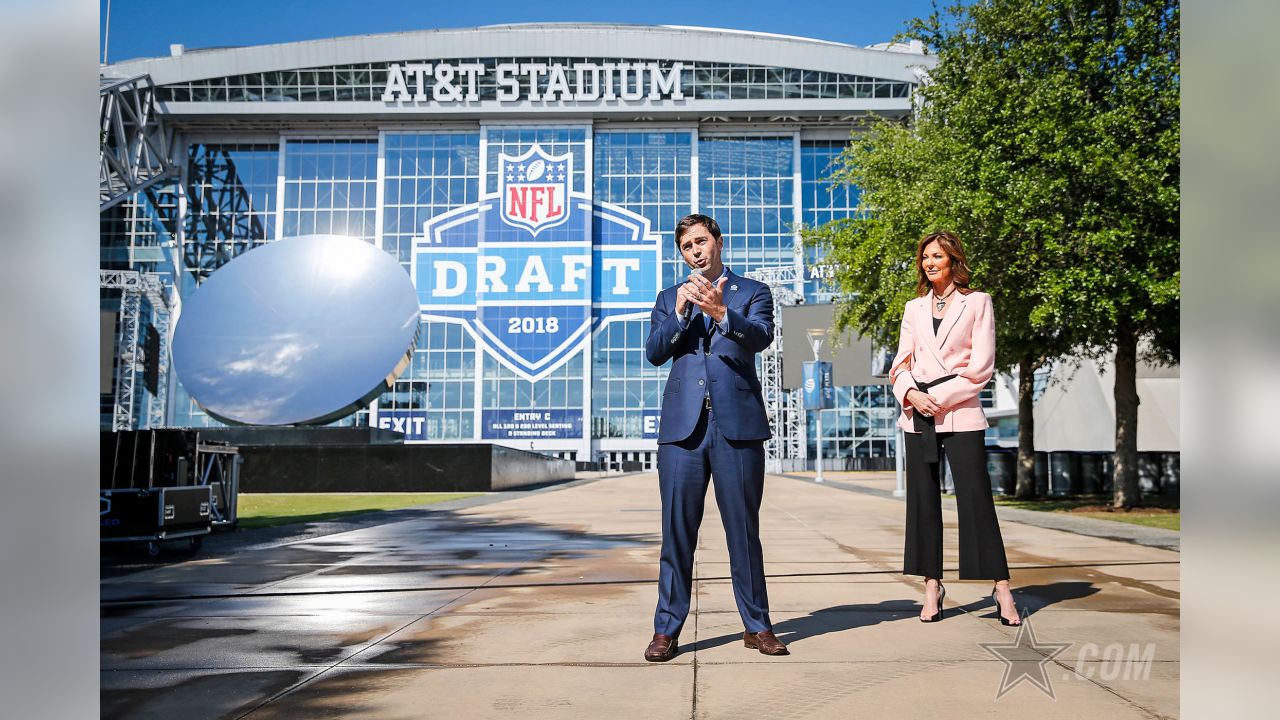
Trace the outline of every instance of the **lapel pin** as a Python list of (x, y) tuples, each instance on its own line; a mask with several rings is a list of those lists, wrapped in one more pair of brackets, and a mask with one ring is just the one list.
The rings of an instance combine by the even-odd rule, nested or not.
[(738, 287), (736, 284), (730, 286), (730, 290), (733, 291), (737, 291)]

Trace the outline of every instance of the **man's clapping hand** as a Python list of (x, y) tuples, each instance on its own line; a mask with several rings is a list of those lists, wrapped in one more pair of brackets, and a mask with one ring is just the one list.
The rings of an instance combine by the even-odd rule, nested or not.
[[(724, 304), (723, 287), (727, 281), (727, 277), (721, 277), (714, 284), (700, 273), (692, 273), (686, 283), (681, 286), (678, 296), (681, 292), (686, 293), (686, 297), (717, 323), (724, 320), (726, 309)], [(677, 312), (681, 309), (678, 299), (677, 304)]]

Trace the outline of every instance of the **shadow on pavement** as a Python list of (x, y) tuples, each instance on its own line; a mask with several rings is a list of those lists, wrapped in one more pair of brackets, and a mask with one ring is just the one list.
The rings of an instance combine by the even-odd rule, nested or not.
[[(804, 617), (793, 618), (774, 624), (774, 633), (785, 643), (792, 643), (835, 632), (841, 632), (914, 617), (918, 615), (918, 605), (911, 600), (893, 600), (872, 604), (855, 604), (836, 606), (818, 610)], [(706, 650), (742, 641), (741, 632), (712, 638), (700, 639), (690, 647), (693, 651)]]
[[(881, 623), (917, 618), (921, 607), (916, 600), (902, 599), (870, 604), (856, 604), (836, 606), (822, 609), (803, 617), (789, 619), (775, 624), (774, 633), (787, 644), (830, 633), (873, 626)], [(1056, 603), (1085, 598), (1098, 593), (1099, 589), (1089, 582), (1060, 582), (1056, 583), (1020, 587), (1013, 590), (1019, 609), (1031, 614)], [(970, 613), (988, 610), (983, 618), (998, 619), (996, 604), (989, 595), (982, 600), (948, 609), (950, 613), (957, 609)], [(741, 641), (741, 633), (735, 633), (711, 638), (700, 639), (689, 648), (695, 651), (710, 649)]]
[[(1020, 613), (1030, 616), (1045, 608), (1057, 603), (1085, 598), (1101, 591), (1090, 582), (1084, 581), (1066, 581), (1047, 584), (1013, 587), (1012, 591)], [(998, 619), (998, 608), (989, 593), (981, 600), (959, 606), (960, 610), (972, 613), (988, 609), (983, 618)]]

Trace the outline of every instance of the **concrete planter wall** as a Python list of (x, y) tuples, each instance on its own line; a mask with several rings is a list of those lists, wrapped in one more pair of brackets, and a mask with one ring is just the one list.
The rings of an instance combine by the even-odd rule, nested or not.
[(241, 492), (488, 492), (574, 479), (574, 462), (527, 451), (482, 444), (436, 445), (339, 445), (311, 444), (242, 446)]

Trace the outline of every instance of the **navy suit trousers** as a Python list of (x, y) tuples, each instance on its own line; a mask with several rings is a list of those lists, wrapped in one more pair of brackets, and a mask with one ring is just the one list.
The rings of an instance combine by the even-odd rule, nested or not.
[(695, 552), (709, 481), (713, 481), (717, 505), (721, 515), (728, 544), (733, 592), (745, 629), (753, 633), (771, 629), (759, 528), (759, 515), (764, 483), (764, 452), (762, 440), (736, 441), (725, 438), (719, 431), (713, 411), (705, 408), (692, 435), (681, 442), (660, 444), (658, 450), (659, 487), (661, 492), (663, 541), (660, 561), (659, 598), (654, 621), (655, 632), (678, 637), (690, 607)]

